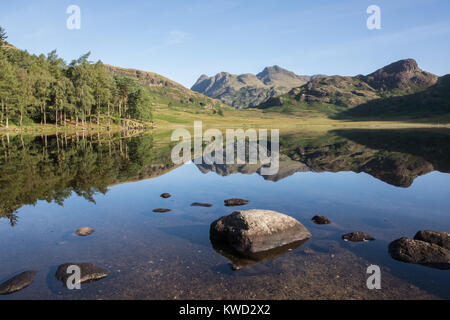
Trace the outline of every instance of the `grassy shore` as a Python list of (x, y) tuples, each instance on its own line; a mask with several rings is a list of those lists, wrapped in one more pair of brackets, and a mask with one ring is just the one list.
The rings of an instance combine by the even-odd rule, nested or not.
[[(200, 113), (186, 109), (178, 108), (157, 108), (153, 113), (153, 123), (141, 123), (143, 128), (169, 129), (183, 127), (193, 127), (194, 121), (202, 121), (204, 127), (230, 128), (234, 128), (238, 127), (243, 128), (259, 127), (272, 128), (299, 128), (297, 129), (307, 128), (310, 130), (329, 130), (335, 128), (405, 128), (428, 127), (443, 127), (450, 128), (450, 119), (442, 118), (412, 119), (403, 119), (396, 121), (364, 120), (356, 121), (334, 120), (320, 114), (289, 114), (270, 112), (265, 112), (257, 109), (237, 110), (226, 110), (221, 114)], [(83, 126), (71, 123), (66, 126), (56, 126), (52, 124), (43, 125), (39, 124), (33, 124), (19, 127), (13, 124), (8, 128), (0, 127), (0, 134), (5, 133), (48, 134), (59, 132), (93, 131), (97, 132), (118, 131), (125, 130), (120, 124), (87, 124)]]
[(450, 127), (450, 119), (435, 118), (421, 119), (402, 119), (398, 121), (382, 121), (376, 120), (372, 121), (368, 120), (356, 121), (337, 120), (331, 119), (322, 114), (316, 113), (308, 113), (289, 114), (270, 112), (266, 112), (257, 109), (235, 110), (227, 110), (223, 112), (223, 116), (219, 115), (201, 114), (179, 110), (169, 110), (165, 107), (154, 111), (154, 122), (157, 128), (189, 127), (193, 126), (194, 121), (202, 121), (205, 127), (263, 127), (272, 128), (295, 127), (322, 127), (345, 127), (360, 128), (383, 127)]

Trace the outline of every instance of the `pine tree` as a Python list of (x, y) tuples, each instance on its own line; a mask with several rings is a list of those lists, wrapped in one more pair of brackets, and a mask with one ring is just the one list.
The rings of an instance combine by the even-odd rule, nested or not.
[(5, 29), (0, 26), (0, 46), (4, 44), (5, 43), (7, 38), (8, 38)]
[(0, 124), (3, 124), (3, 118), (5, 118), (5, 127), (8, 128), (9, 126), (10, 112), (10, 105), (13, 105), (15, 97), (14, 93), (17, 87), (17, 80), (15, 76), (15, 71), (13, 66), (8, 60), (5, 54), (0, 50), (0, 92), (1, 114), (1, 120)]

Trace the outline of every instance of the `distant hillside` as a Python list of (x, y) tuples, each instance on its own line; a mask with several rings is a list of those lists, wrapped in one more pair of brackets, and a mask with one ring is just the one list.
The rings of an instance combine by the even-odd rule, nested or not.
[(158, 74), (151, 72), (132, 69), (127, 69), (109, 65), (105, 65), (106, 71), (115, 76), (129, 77), (134, 79), (149, 90), (153, 99), (153, 105), (157, 105), (165, 107), (190, 107), (207, 110), (212, 109), (226, 108), (227, 107), (218, 100), (211, 98), (199, 93), (190, 90), (178, 83)]
[(382, 119), (390, 119), (396, 117), (423, 118), (440, 115), (450, 115), (450, 74), (440, 78), (434, 85), (423, 91), (407, 95), (389, 97), (372, 100), (353, 108), (340, 113), (336, 117), (341, 119), (352, 118), (357, 118), (361, 119), (366, 118), (371, 119), (375, 118)]
[(277, 66), (267, 67), (261, 72), (256, 75), (252, 74), (244, 74), (236, 75), (225, 72), (222, 72), (212, 77), (202, 75), (197, 81), (191, 89), (192, 90), (220, 100), (224, 103), (232, 106), (236, 108), (245, 108), (258, 105), (263, 102), (274, 96), (286, 93), (293, 88), (301, 86), (310, 80), (311, 76), (301, 76)]
[(392, 110), (397, 110), (396, 116), (415, 114), (420, 103), (422, 109), (421, 116), (430, 115), (445, 111), (444, 106), (450, 102), (446, 93), (448, 80), (442, 79), (435, 75), (421, 70), (414, 59), (406, 59), (393, 63), (366, 76), (360, 75), (354, 77), (346, 76), (324, 76), (313, 79), (306, 84), (292, 90), (286, 94), (272, 98), (256, 107), (267, 111), (296, 112), (320, 113), (335, 117), (342, 118), (353, 116), (383, 116), (387, 110), (393, 116)]

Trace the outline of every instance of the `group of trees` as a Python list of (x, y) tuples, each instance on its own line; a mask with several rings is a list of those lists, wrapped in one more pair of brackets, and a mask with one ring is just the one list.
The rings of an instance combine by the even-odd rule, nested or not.
[(106, 71), (105, 67), (101, 61), (94, 63), (89, 61), (90, 52), (67, 64), (53, 51), (46, 56), (42, 54), (38, 56), (16, 49), (6, 43), (7, 38), (5, 30), (0, 27), (0, 101), (1, 105), (0, 126), (9, 127), (11, 121), (20, 126), (32, 122), (44, 124), (52, 123), (58, 126), (65, 126), (69, 124), (82, 125), (96, 123), (111, 124), (111, 122), (118, 124), (136, 120), (147, 122), (152, 121), (151, 104), (151, 97), (149, 91), (132, 77), (114, 76)]

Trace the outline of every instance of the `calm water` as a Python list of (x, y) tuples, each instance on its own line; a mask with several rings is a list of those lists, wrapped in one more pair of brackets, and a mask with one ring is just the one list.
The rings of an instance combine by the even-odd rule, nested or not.
[[(357, 299), (450, 298), (450, 272), (395, 261), (388, 254), (388, 243), (403, 236), (413, 237), (416, 231), (426, 229), (450, 232), (450, 129), (418, 130), (337, 130), (324, 133), (288, 132), (281, 135), (280, 172), (275, 176), (261, 177), (258, 166), (209, 166), (190, 163), (175, 167), (170, 160), (171, 145), (167, 133), (158, 132), (131, 137), (90, 135), (34, 137), (4, 136), (0, 148), (0, 282), (24, 270), (38, 270), (35, 282), (24, 290), (0, 299)], [(257, 261), (239, 260), (213, 248), (209, 239), (209, 226), (214, 220), (235, 210), (253, 208), (275, 210), (295, 217), (311, 231), (313, 237), (300, 247)], [(110, 276), (97, 282), (83, 285), (81, 290), (67, 290), (54, 276), (57, 266), (67, 262), (90, 262), (110, 270)], [(373, 291), (366, 288), (366, 268), (372, 264), (380, 265), (382, 272), (382, 289)], [(341, 234), (354, 231), (364, 231), (373, 235), (377, 241), (362, 243), (342, 242)], [(223, 200), (238, 197), (250, 200), (249, 206), (224, 208)], [(334, 223), (324, 226), (313, 225), (311, 218), (316, 214), (326, 215)], [(88, 237), (77, 237), (73, 232), (84, 226), (94, 227), (95, 233)], [(207, 202), (213, 204), (212, 208), (190, 207), (191, 202)], [(242, 265), (243, 269), (234, 272), (230, 266), (231, 261)], [(171, 208), (169, 213), (153, 213), (154, 208)], [(159, 198), (162, 192), (172, 193), (171, 199)]]

